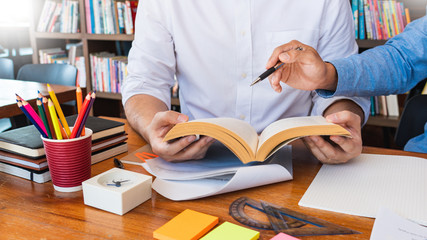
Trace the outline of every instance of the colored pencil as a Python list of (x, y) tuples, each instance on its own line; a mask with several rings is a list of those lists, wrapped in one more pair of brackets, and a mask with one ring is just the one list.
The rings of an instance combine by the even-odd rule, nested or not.
[(50, 98), (48, 101), (48, 107), (51, 117), (53, 125), (57, 139), (60, 140), (62, 139), (62, 137), (59, 125), (59, 121), (56, 114), (55, 108), (53, 103)]
[(49, 84), (47, 84), (48, 91), (54, 105), (60, 119), (65, 129), (67, 136), (70, 136), (71, 134), (67, 121), (66, 122), (65, 117), (58, 101), (56, 97), (56, 95), (53, 90)]
[[(82, 91), (79, 85), (77, 85), (76, 93), (77, 109), (77, 110), (78, 115), (81, 111), (82, 103), (83, 102)], [(83, 126), (83, 129), (81, 133), (82, 136), (86, 135), (85, 134), (85, 129)]]
[(94, 101), (96, 97), (96, 95), (94, 91), (91, 95), (91, 99), (89, 104), (87, 108), (84, 113), (84, 116), (81, 123), (79, 127), (79, 129), (76, 135), (76, 137), (80, 137), (83, 129), (91, 108), (93, 105)]
[(40, 92), (39, 90), (38, 92), (38, 98), (41, 102), (43, 98), (44, 97)]
[(42, 129), (45, 134), (45, 136), (47, 136), (47, 132), (45, 128), (42, 120), (37, 114), (34, 109), (33, 109), (29, 103), (24, 100), (22, 100), (22, 105), (27, 111), (35, 121), (38, 126)]
[(53, 139), (57, 139), (56, 135), (55, 134), (52, 122), (51, 115), (49, 114), (48, 103), (48, 99), (45, 97), (43, 97), (42, 104), (43, 102), (43, 107), (47, 120), (50, 132), (51, 132), (52, 136)]
[(19, 95), (15, 93), (16, 97), (16, 101), (19, 102), (17, 101), (22, 101), (23, 100)]
[(21, 101), (18, 101), (17, 106), (18, 104), (18, 106), (23, 112), (26, 116), (33, 124), (41, 134), (43, 137), (47, 138), (47, 136), (44, 132), (31, 116), (23, 106)]
[(69, 135), (68, 137), (61, 122), (60, 120), (59, 123), (59, 128), (61, 132), (63, 140), (64, 139), (69, 139)]
[(52, 139), (52, 137), (49, 127), (45, 112), (41, 101), (38, 98), (37, 101), (36, 101), (40, 117), (41, 118), (43, 122), (48, 135), (49, 139)]
[(83, 102), (81, 111), (78, 115), (74, 125), (73, 130), (71, 134), (70, 139), (75, 138), (77, 134), (77, 132), (80, 126), (87, 108), (90, 102), (91, 98), (91, 92), (90, 94), (89, 92), (85, 98), (84, 102)]

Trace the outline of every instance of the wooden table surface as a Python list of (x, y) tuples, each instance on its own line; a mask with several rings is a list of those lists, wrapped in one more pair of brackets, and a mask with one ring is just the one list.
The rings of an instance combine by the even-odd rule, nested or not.
[[(82, 191), (70, 193), (55, 192), (51, 182), (40, 184), (2, 173), (0, 173), (0, 239), (153, 239), (153, 231), (161, 226), (185, 209), (189, 209), (220, 217), (220, 223), (227, 221), (238, 224), (228, 213), (229, 205), (239, 197), (246, 196), (256, 200), (262, 200), (297, 211), (304, 214), (322, 219), (361, 232), (361, 234), (324, 236), (314, 236), (298, 237), (302, 239), (369, 239), (373, 225), (374, 219), (337, 213), (298, 206), (298, 203), (318, 171), (321, 165), (305, 148), (299, 140), (293, 144), (293, 162), (294, 176), (293, 180), (205, 198), (196, 200), (176, 202), (165, 198), (153, 190), (151, 199), (143, 203), (126, 214), (121, 216), (84, 205)], [(128, 127), (126, 123), (125, 128), (129, 135), (129, 152), (135, 151), (146, 143)], [(112, 159), (108, 159), (92, 166), (92, 175), (94, 176), (114, 167)], [(397, 154), (403, 155), (402, 151), (365, 147), (364, 153)], [(146, 173), (141, 166), (125, 164), (125, 169), (142, 173)], [(269, 239), (276, 234), (272, 231), (261, 231), (260, 239)], [(259, 212), (257, 218), (267, 220), (264, 215)], [(427, 154), (412, 154), (416, 156), (427, 158)], [(119, 159), (127, 154), (118, 155)]]
[[(22, 112), (19, 108), (16, 103), (16, 98), (15, 94), (17, 94), (32, 105), (37, 110), (36, 101), (38, 94), (39, 90), (43, 96), (49, 96), (47, 89), (47, 84), (35, 82), (18, 80), (0, 79), (1, 90), (0, 99), (0, 118), (5, 118), (14, 116), (22, 114)], [(76, 87), (72, 86), (68, 86), (51, 84), (52, 89), (54, 90), (58, 100), (61, 103), (77, 99), (76, 98)]]

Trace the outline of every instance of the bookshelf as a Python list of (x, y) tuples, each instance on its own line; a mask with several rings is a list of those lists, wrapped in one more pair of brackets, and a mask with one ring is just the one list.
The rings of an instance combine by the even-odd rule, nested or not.
[[(85, 59), (86, 79), (86, 85), (87, 91), (93, 90), (91, 79), (91, 68), (89, 59), (91, 53), (99, 52), (103, 51), (118, 52), (116, 42), (124, 42), (130, 44), (134, 38), (133, 34), (89, 34), (86, 28), (86, 17), (85, 0), (78, 0), (79, 13), (79, 21), (78, 25), (80, 30), (78, 33), (38, 32), (36, 31), (45, 0), (31, 0), (32, 7), (32, 11), (30, 31), (30, 41), (34, 52), (32, 58), (33, 63), (39, 63), (38, 49), (57, 47), (65, 48), (66, 44), (73, 43), (82, 42), (83, 55)], [(98, 100), (94, 108), (94, 115), (123, 116), (121, 101), (121, 93), (99, 92), (98, 90), (97, 95)], [(426, 7), (425, 0), (398, 0), (404, 2), (405, 6), (410, 8), (411, 18), (415, 19), (425, 15)], [(399, 119), (372, 116), (368, 123), (377, 126), (396, 126)], [(380, 45), (384, 44), (387, 40), (359, 40), (358, 38), (357, 42), (361, 51)], [(106, 111), (97, 112), (97, 109), (102, 110), (104, 104), (100, 103), (102, 99), (107, 100), (108, 104), (113, 104), (114, 106), (109, 105), (104, 107)], [(175, 98), (171, 100), (173, 105), (179, 105), (179, 100)], [(114, 114), (108, 113), (114, 108), (121, 109)], [(62, 2), (60, 0), (55, 1)]]

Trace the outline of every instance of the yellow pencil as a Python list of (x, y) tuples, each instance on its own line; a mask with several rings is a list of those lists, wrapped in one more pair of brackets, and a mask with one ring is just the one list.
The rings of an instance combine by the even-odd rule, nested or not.
[(51, 117), (54, 130), (58, 140), (59, 140), (63, 139), (61, 133), (57, 116), (55, 110), (54, 104), (52, 102), (50, 98), (48, 101), (48, 106)]
[(68, 137), (71, 135), (71, 131), (70, 130), (67, 122), (61, 108), (59, 103), (53, 90), (50, 86), (51, 85), (47, 84), (48, 91), (59, 117)]

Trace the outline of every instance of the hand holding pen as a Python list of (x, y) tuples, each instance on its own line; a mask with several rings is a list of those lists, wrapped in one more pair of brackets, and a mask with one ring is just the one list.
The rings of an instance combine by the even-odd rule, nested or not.
[[(268, 67), (266, 68), (269, 68), (256, 79), (252, 82), (250, 86), (252, 86), (268, 77), (284, 65), (284, 62), (276, 61), (276, 63), (274, 66)], [(297, 47), (293, 50), (297, 50), (301, 51), (302, 49), (301, 47)], [(271, 56), (269, 61), (270, 63), (271, 58)], [(269, 64), (266, 65), (269, 66)]]
[(279, 82), (283, 82), (290, 86), (298, 89), (307, 90), (323, 89), (332, 90), (336, 89), (336, 77), (335, 69), (332, 64), (323, 61), (315, 49), (298, 41), (294, 40), (278, 47), (274, 50), (266, 66), (268, 68), (276, 65), (279, 61), (286, 64), (269, 76), (269, 80), (272, 87), (276, 92), (281, 92), (282, 88)]
[(294, 88), (305, 90), (312, 90), (321, 89), (334, 90), (336, 87), (336, 79), (334, 79), (335, 69), (331, 63), (325, 63), (315, 49), (296, 40), (290, 42), (276, 48), (273, 52), (266, 66), (267, 68), (273, 66), (279, 61), (285, 63), (285, 65), (273, 73), (269, 78), (270, 83), (273, 89), (277, 92), (282, 92), (281, 81)]

